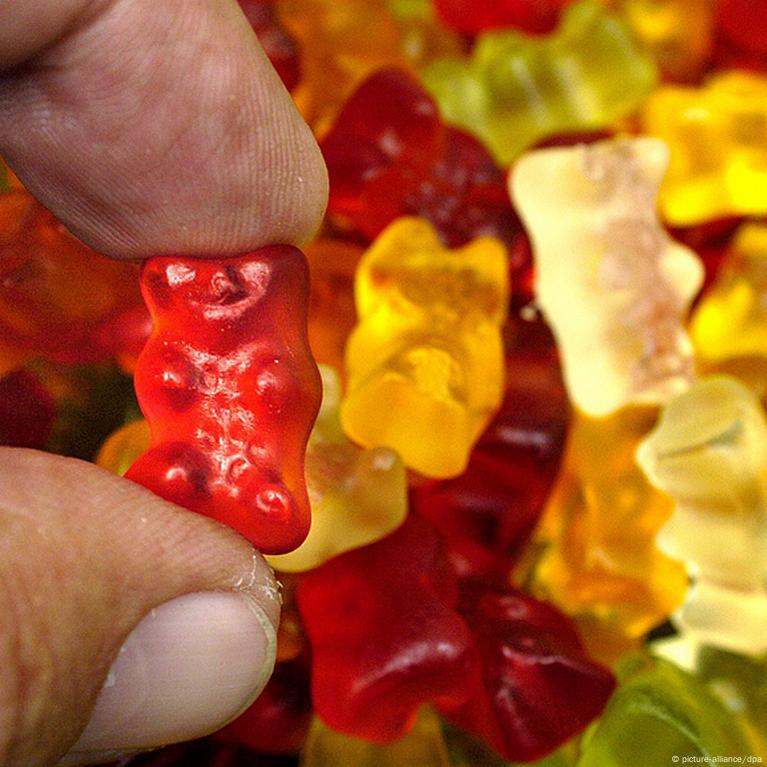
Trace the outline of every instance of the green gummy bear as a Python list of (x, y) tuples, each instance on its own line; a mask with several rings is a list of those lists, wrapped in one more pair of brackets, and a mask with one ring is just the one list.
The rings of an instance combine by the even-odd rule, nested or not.
[(675, 763), (683, 764), (683, 757), (746, 757), (754, 752), (741, 722), (724, 708), (699, 680), (665, 660), (639, 655), (627, 659), (618, 671), (619, 685), (599, 721), (585, 737), (577, 767), (666, 767)]
[(488, 32), (478, 37), (471, 59), (447, 58), (435, 60), (423, 72), (423, 81), (438, 103), (444, 118), (474, 134), (486, 144), (499, 163), (508, 164), (522, 151), (545, 137), (560, 133), (593, 130), (606, 127), (637, 109), (658, 80), (657, 68), (651, 58), (640, 49), (622, 20), (593, 0), (583, 0), (565, 9), (559, 29), (547, 37), (533, 37), (512, 31)]

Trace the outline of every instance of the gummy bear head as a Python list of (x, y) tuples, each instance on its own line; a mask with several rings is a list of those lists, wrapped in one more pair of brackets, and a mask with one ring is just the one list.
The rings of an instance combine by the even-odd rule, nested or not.
[(702, 381), (674, 400), (665, 408), (658, 424), (640, 446), (637, 455), (638, 462), (652, 483), (675, 498), (679, 508), (692, 507), (707, 514), (720, 513), (734, 516), (763, 519), (767, 516), (763, 498), (764, 476), (767, 465), (767, 421), (760, 402), (752, 393), (736, 380), (725, 376), (717, 376)]
[(244, 330), (258, 321), (267, 292), (283, 259), (263, 257), (254, 254), (222, 260), (210, 260), (175, 257), (156, 257), (145, 262), (142, 282), (146, 301), (153, 316), (155, 326), (172, 333), (177, 327), (180, 334), (188, 335), (189, 328), (193, 328), (195, 345), (222, 352), (221, 343), (235, 343), (239, 334), (229, 332), (233, 327), (242, 326)]

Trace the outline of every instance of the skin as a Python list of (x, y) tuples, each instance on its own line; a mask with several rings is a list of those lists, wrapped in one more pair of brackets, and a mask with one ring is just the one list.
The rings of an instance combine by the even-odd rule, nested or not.
[[(30, 190), (88, 245), (114, 258), (141, 258), (162, 252), (204, 256), (236, 254), (277, 242), (299, 244), (309, 238), (322, 221), (328, 182), (320, 152), (233, 0), (112, 0), (16, 0), (0, 4), (0, 152)], [(111, 662), (128, 633), (151, 608), (185, 593), (231, 588), (233, 579), (254, 567), (249, 544), (216, 523), (163, 502), (141, 488), (81, 462), (31, 451), (3, 448), (0, 457), (0, 614), (9, 618), (0, 622), (0, 767), (52, 766), (70, 748), (87, 722)], [(256, 573), (265, 612), (276, 619), (272, 574), (259, 558)]]

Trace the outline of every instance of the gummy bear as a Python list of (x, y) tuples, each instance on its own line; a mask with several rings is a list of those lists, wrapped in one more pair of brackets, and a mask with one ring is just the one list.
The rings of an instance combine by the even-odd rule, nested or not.
[(474, 690), (468, 702), (457, 707), (444, 704), (439, 707), (451, 721), (487, 740), (504, 758), (526, 762), (540, 758), (553, 751), (581, 730), (602, 711), (615, 685), (612, 673), (587, 658), (575, 629), (567, 618), (550, 606), (520, 592), (473, 587), (465, 584), (462, 596), (462, 611), (477, 641), (482, 673), (473, 676)]
[(402, 70), (386, 69), (371, 75), (346, 102), (332, 127), (320, 143), (330, 177), (329, 218), (338, 228), (359, 233), (371, 241), (397, 217), (415, 214), (430, 221), (446, 245), (456, 248), (481, 235), (496, 236), (510, 247), (521, 233), (521, 226), (508, 201), (504, 175), (481, 144), (469, 134), (444, 124), (432, 99), (415, 80)]
[(767, 70), (767, 20), (762, 3), (752, 0), (718, 0), (716, 21), (718, 36), (716, 54), (717, 64), (721, 67), (734, 67), (748, 69)]
[(755, 755), (761, 755), (762, 763), (767, 756), (767, 686), (763, 683), (767, 675), (767, 658), (752, 658), (707, 646), (698, 646), (696, 650), (694, 672), (731, 712), (738, 712), (754, 745)]
[(681, 611), (673, 618), (682, 631), (698, 641), (745, 654), (759, 655), (767, 651), (767, 489), (767, 420), (759, 400), (737, 380), (723, 376), (706, 378), (667, 405), (655, 429), (648, 435), (637, 452), (637, 460), (651, 482), (676, 500), (674, 512), (659, 534), (659, 545), (671, 556), (684, 562), (695, 579)]
[(122, 334), (109, 332), (115, 325), (115, 319), (131, 309), (140, 309), (141, 299), (137, 284), (137, 267), (133, 264), (114, 261), (99, 255), (82, 244), (22, 188), (15, 186), (0, 196), (0, 337), (3, 345), (65, 364), (86, 363), (109, 359), (121, 351)]
[(634, 656), (625, 660), (619, 671), (619, 684), (596, 728), (583, 742), (577, 767), (625, 767), (629, 765), (657, 765), (672, 764), (681, 758), (696, 759), (685, 763), (709, 763), (717, 761), (735, 761), (726, 757), (740, 757), (753, 751), (740, 721), (726, 711), (716, 698), (693, 676), (665, 661), (644, 656)]
[(697, 81), (709, 62), (713, 51), (715, 0), (618, 0), (617, 7), (642, 48), (649, 52), (667, 78), (675, 81), (690, 82)]
[(476, 35), (486, 30), (511, 27), (531, 33), (546, 33), (552, 31), (556, 25), (561, 8), (571, 0), (435, 0), (436, 9), (443, 20), (450, 26), (467, 35)]
[(254, 30), (262, 47), (287, 89), (291, 91), (296, 87), (300, 79), (300, 67), (298, 47), (295, 42), (280, 25), (276, 17), (274, 0), (238, 0), (240, 7)]
[(355, 291), (359, 322), (348, 343), (346, 354), (348, 386), (341, 410), (342, 426), (351, 439), (365, 446), (384, 445), (398, 451), (406, 465), (427, 476), (441, 478), (456, 476), (465, 470), (471, 448), (502, 401), (504, 376), (503, 351), (500, 332), (508, 299), (507, 261), (503, 244), (492, 238), (479, 238), (467, 246), (451, 251), (444, 249), (429, 222), (416, 218), (399, 218), (379, 236), (358, 267)]
[(718, 361), (730, 358), (754, 356), (767, 357), (767, 306), (764, 301), (767, 291), (767, 224), (745, 224), (738, 232), (731, 251), (719, 270), (717, 279), (709, 291), (704, 294), (692, 316), (690, 331), (697, 352), (707, 360)]
[(353, 765), (357, 767), (379, 767), (408, 765), (412, 767), (452, 767), (446, 748), (437, 716), (425, 706), (420, 712), (412, 729), (401, 738), (389, 744), (373, 743), (333, 731), (316, 718), (313, 722), (305, 750), (302, 755), (302, 767), (338, 767), (342, 765)]
[(346, 0), (342, 3), (331, 0), (279, 0), (276, 6), (279, 20), (300, 44), (302, 79), (293, 95), (300, 112), (319, 137), (323, 134), (341, 106), (358, 84), (378, 69), (394, 66), (412, 71), (436, 55), (460, 51), (460, 41), (446, 29), (433, 21), (415, 16), (398, 18), (390, 12), (389, 0)]
[(666, 141), (671, 148), (671, 162), (658, 199), (662, 215), (670, 225), (689, 226), (717, 218), (736, 215), (757, 215), (767, 213), (767, 199), (763, 192), (767, 179), (767, 77), (732, 71), (715, 75), (702, 88), (673, 86), (660, 87), (647, 100), (642, 113), (645, 131)]
[(471, 59), (447, 58), (434, 61), (423, 72), (423, 83), (435, 98), (445, 119), (473, 133), (485, 143), (499, 163), (506, 166), (522, 151), (549, 135), (607, 127), (636, 110), (655, 83), (657, 75), (653, 61), (639, 49), (621, 20), (593, 0), (583, 0), (567, 7), (557, 31), (547, 38), (531, 38), (512, 31), (488, 32), (478, 37)]
[(663, 403), (688, 387), (695, 374), (691, 345), (683, 324), (686, 311), (703, 279), (703, 268), (693, 252), (670, 239), (658, 221), (654, 201), (668, 158), (666, 147), (658, 140), (647, 138), (622, 138), (584, 146), (531, 151), (516, 163), (510, 185), (514, 200), (533, 242), (536, 272), (536, 299), (556, 335), (563, 360), (566, 381), (572, 401), (588, 415), (605, 416), (630, 403)]
[[(483, 740), (459, 728), (451, 726), (448, 722), (443, 722), (443, 730), (449, 753), (451, 767), (517, 767), (501, 757)], [(531, 767), (574, 767), (575, 761), (573, 754), (574, 749), (569, 744), (542, 759), (527, 764)]]
[(439, 538), (421, 518), (411, 515), (395, 533), (369, 546), (340, 555), (319, 568), (303, 575), (298, 586), (298, 604), (312, 649), (312, 695), (316, 714), (333, 730), (375, 742), (389, 742), (405, 734), (413, 725), (420, 705), (436, 701), (459, 703), (466, 699), (468, 674), (475, 662), (473, 640), (466, 625), (454, 609), (457, 594), (455, 578), (444, 563)]
[(451, 562), (460, 575), (505, 584), (510, 569), (519, 556), (539, 518), (559, 471), (569, 416), (569, 408), (551, 337), (538, 338), (540, 321), (527, 320), (520, 322), (506, 360), (508, 382), (501, 407), (472, 451), (467, 470), (455, 479), (423, 483), (412, 488), (412, 508), (431, 522), (443, 537)]
[(305, 247), (311, 276), (308, 321), (308, 334), (311, 351), (317, 361), (342, 371), (346, 342), (356, 323), (353, 286), (355, 269), (365, 249), (361, 244), (327, 237), (318, 237)]
[(51, 394), (31, 371), (19, 369), (0, 377), (0, 445), (5, 446), (36, 448), (40, 449), (44, 447), (51, 433), (56, 412), (56, 404)]
[(654, 544), (657, 532), (670, 516), (673, 507), (668, 499), (649, 484), (636, 464), (634, 456), (639, 441), (653, 425), (656, 411), (647, 408), (626, 408), (608, 419), (593, 419), (577, 414), (571, 427), (564, 467), (536, 535), (544, 548), (529, 579), (532, 592), (549, 600), (577, 620), (593, 652), (618, 653), (666, 618), (682, 602), (688, 583), (684, 568), (660, 552)]
[(312, 709), (310, 693), (310, 676), (308, 659), (302, 656), (291, 660), (276, 663), (272, 674), (266, 686), (254, 703), (243, 713), (214, 736), (217, 742), (236, 744), (264, 753), (275, 754), (290, 754), (299, 752), (306, 741), (312, 719)]
[(158, 256), (145, 262), (142, 271), (142, 290), (156, 325), (136, 368), (135, 383), (138, 400), (151, 428), (151, 448), (132, 465), (126, 476), (171, 501), (226, 523), (267, 553), (284, 553), (301, 544), (309, 529), (309, 512), (303, 473), (303, 452), (320, 399), (319, 375), (308, 350), (305, 328), (308, 291), (306, 261), (297, 249), (280, 245), (267, 247), (241, 257), (213, 260)]
[(334, 370), (321, 365), (323, 399), (318, 418), (308, 442), (305, 465), (305, 471), (311, 509), (312, 524), (307, 538), (296, 550), (286, 554), (268, 557), (269, 563), (280, 572), (301, 572), (312, 569), (340, 553), (369, 544), (389, 534), (403, 522), (407, 513), (407, 487), (404, 464), (396, 453), (384, 447), (362, 450), (347, 439), (341, 428), (339, 413), (341, 390), (339, 378)]
[(112, 433), (102, 445), (95, 459), (95, 463), (102, 468), (120, 476), (124, 475), (141, 454), (149, 448), (151, 438), (149, 426), (144, 418), (139, 418), (124, 425)]

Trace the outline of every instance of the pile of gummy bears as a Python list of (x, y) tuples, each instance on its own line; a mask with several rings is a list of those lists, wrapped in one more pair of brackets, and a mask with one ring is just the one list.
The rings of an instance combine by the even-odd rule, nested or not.
[[(88, 250), (32, 199), (9, 172), (0, 207), (0, 442), (84, 457), (142, 483), (189, 508), (215, 514), (264, 549), (284, 588), (275, 674), (251, 709), (214, 736), (130, 760), (131, 767), (338, 767), (496, 767), (524, 762), (549, 767), (665, 767), (674, 763), (761, 763), (767, 756), (767, 375), (767, 7), (757, 0), (239, 0), (254, 30), (319, 142), (330, 171), (330, 200), (324, 226), (305, 254), (281, 245), (223, 264), (152, 258), (140, 274), (151, 319), (139, 290), (139, 265), (108, 261)], [(201, 373), (179, 349), (207, 360)], [(262, 512), (243, 521), (240, 501)], [(259, 454), (250, 464), (231, 445)]]

